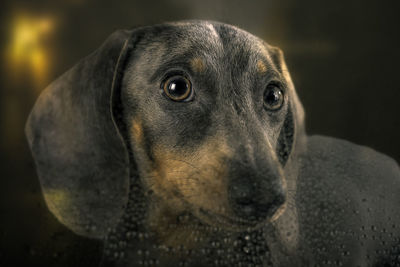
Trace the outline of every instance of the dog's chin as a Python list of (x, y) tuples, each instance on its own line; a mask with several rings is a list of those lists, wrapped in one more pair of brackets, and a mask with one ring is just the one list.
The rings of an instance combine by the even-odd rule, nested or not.
[(225, 214), (220, 214), (209, 211), (203, 209), (199, 209), (194, 215), (201, 221), (206, 224), (218, 230), (225, 231), (241, 232), (248, 231), (252, 231), (261, 228), (271, 222), (271, 218), (265, 218), (262, 220), (247, 220), (236, 216), (232, 216)]

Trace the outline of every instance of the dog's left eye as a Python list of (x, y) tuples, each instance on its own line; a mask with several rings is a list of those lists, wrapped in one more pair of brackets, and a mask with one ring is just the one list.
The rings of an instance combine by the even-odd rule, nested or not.
[(282, 107), (284, 100), (284, 95), (282, 90), (279, 85), (272, 83), (266, 87), (264, 94), (264, 106), (267, 110), (274, 111), (278, 110)]
[(191, 82), (185, 77), (180, 75), (176, 75), (169, 78), (163, 83), (163, 90), (167, 97), (174, 101), (189, 101), (193, 95)]

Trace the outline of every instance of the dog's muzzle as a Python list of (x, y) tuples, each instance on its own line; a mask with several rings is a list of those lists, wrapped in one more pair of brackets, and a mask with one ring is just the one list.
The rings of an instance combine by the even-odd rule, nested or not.
[(228, 196), (230, 205), (234, 215), (243, 220), (259, 223), (272, 218), (279, 208), (285, 203), (286, 199), (285, 189), (282, 182), (284, 179), (278, 171), (273, 171), (269, 170), (265, 171), (260, 171), (247, 167), (242, 167), (239, 172), (237, 168), (235, 168), (235, 172), (232, 172), (230, 176), (230, 183), (228, 187)]

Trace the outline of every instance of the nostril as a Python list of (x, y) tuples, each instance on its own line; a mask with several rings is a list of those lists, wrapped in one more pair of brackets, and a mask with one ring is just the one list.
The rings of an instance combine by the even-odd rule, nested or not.
[(253, 204), (253, 200), (249, 197), (248, 196), (245, 196), (237, 198), (236, 197), (235, 201), (237, 204), (242, 205), (249, 205)]
[(230, 192), (231, 198), (235, 200), (241, 200), (244, 202), (248, 201), (251, 197), (253, 189), (248, 186), (249, 185), (244, 186), (240, 186), (234, 185), (236, 186), (232, 186)]
[(273, 215), (278, 209), (285, 201), (285, 196), (277, 192), (273, 192), (266, 190), (266, 192), (260, 192), (260, 190), (251, 190), (255, 188), (249, 185), (237, 185), (231, 186), (229, 192), (230, 202), (232, 206), (233, 211), (237, 216), (251, 220), (261, 221), (268, 217), (272, 217)]
[[(250, 204), (244, 205), (242, 203), (241, 208), (241, 213), (246, 216), (254, 216), (256, 212), (256, 208), (255, 206)], [(249, 217), (248, 219), (250, 219)]]

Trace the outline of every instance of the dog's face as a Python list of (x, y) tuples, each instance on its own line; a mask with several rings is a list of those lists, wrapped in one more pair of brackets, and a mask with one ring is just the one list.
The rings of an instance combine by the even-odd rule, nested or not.
[(303, 138), (303, 112), (280, 51), (247, 32), (226, 24), (204, 21), (188, 21), (140, 28), (128, 31), (118, 31), (111, 35), (98, 50), (81, 61), (49, 86), (41, 95), (32, 111), (26, 126), (26, 131), (35, 161), (44, 195), (49, 208), (60, 221), (79, 234), (100, 238), (107, 234), (107, 228), (114, 228), (126, 211), (132, 181), (140, 181), (150, 206), (146, 213), (148, 225), (167, 224), (175, 221), (184, 213), (204, 224), (235, 230), (252, 229), (276, 219), (285, 209), (289, 192), (294, 190), (296, 173), (293, 163), (299, 150), (299, 140)]
[(131, 146), (145, 189), (151, 192), (152, 209), (149, 216), (149, 221), (162, 221), (164, 216), (175, 216), (188, 211), (208, 224), (235, 229), (252, 228), (278, 217), (283, 210), (286, 198), (286, 178), (282, 169), (283, 161), (279, 159), (279, 138), (289, 111), (287, 82), (275, 60), (279, 52), (256, 37), (234, 27), (221, 24), (187, 22), (189, 23), (168, 24), (148, 32), (139, 40), (134, 51), (131, 55), (124, 75), (122, 87), (122, 98), (124, 117)]

